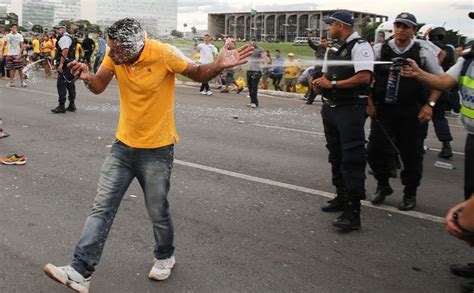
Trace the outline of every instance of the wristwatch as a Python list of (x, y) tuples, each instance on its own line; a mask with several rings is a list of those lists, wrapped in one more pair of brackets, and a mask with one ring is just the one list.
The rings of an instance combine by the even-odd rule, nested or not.
[(332, 88), (336, 88), (337, 81), (336, 80), (332, 80), (331, 82)]
[(429, 101), (428, 104), (432, 109), (436, 104), (436, 102), (434, 101)]

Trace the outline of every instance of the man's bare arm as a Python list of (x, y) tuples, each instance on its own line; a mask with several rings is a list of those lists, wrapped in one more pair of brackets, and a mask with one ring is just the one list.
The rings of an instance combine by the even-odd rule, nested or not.
[(89, 70), (87, 64), (82, 63), (75, 61), (73, 61), (68, 64), (72, 74), (79, 77), (79, 79), (83, 80), (85, 85), (91, 92), (95, 94), (99, 94), (103, 92), (106, 88), (112, 79), (114, 75), (113, 71), (101, 66), (96, 74), (92, 74)]
[(415, 61), (411, 59), (407, 59), (410, 64), (409, 66), (403, 66), (401, 72), (402, 76), (415, 78), (424, 84), (435, 90), (443, 91), (455, 86), (458, 82), (451, 77), (451, 76), (447, 74), (437, 75), (432, 74), (425, 71), (420, 68)]

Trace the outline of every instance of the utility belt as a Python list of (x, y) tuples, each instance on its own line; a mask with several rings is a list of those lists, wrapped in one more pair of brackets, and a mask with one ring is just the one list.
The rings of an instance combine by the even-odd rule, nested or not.
[(367, 105), (368, 103), (368, 97), (364, 96), (362, 96), (358, 98), (344, 99), (335, 99), (322, 97), (323, 104), (333, 107), (351, 105)]

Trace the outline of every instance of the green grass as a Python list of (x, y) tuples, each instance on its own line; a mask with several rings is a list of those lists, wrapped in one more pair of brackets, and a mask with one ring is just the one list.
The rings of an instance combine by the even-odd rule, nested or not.
[[(270, 52), (273, 59), (275, 50), (280, 50), (283, 58), (287, 58), (286, 57), (289, 52), (294, 53), (296, 58), (301, 59), (314, 59), (314, 51), (307, 45), (293, 45), (293, 43), (258, 43), (259, 46), (270, 51)], [(164, 43), (168, 43), (173, 45), (179, 49), (188, 57), (192, 59), (195, 53), (194, 46), (194, 41), (188, 40), (165, 40)], [(236, 73), (236, 78), (243, 77), (245, 81), (245, 76), (246, 66), (244, 65), (241, 70)], [(214, 45), (219, 48), (219, 49), (223, 47), (223, 41), (215, 41)], [(178, 80), (188, 81), (190, 80), (180, 75), (178, 75)], [(237, 47), (240, 47), (248, 42), (237, 42)]]

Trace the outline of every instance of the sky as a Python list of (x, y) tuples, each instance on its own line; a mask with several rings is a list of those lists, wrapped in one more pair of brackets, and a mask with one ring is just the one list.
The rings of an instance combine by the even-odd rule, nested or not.
[[(327, 9), (347, 9), (375, 13), (389, 16), (389, 20), (393, 20), (398, 13), (403, 12), (408, 12), (415, 15), (419, 23), (427, 23), (437, 25), (441, 25), (445, 24), (445, 28), (449, 29), (458, 30), (463, 34), (474, 38), (474, 20), (469, 19), (467, 15), (469, 11), (474, 11), (474, 0), (460, 0), (456, 1), (444, 0), (381, 0), (371, 1), (363, 0), (359, 1), (339, 0), (321, 0), (317, 1), (299, 0), (291, 0), (281, 1), (285, 4), (275, 4), (275, 0), (184, 0), (178, 0), (178, 30), (184, 31), (183, 23), (187, 24), (187, 30), (194, 26), (198, 29), (207, 29), (207, 14), (215, 12), (246, 12), (253, 8), (259, 11), (312, 10)], [(82, 17), (95, 23), (95, 13), (100, 13), (100, 11), (96, 12), (90, 9), (97, 0), (82, 0)]]

